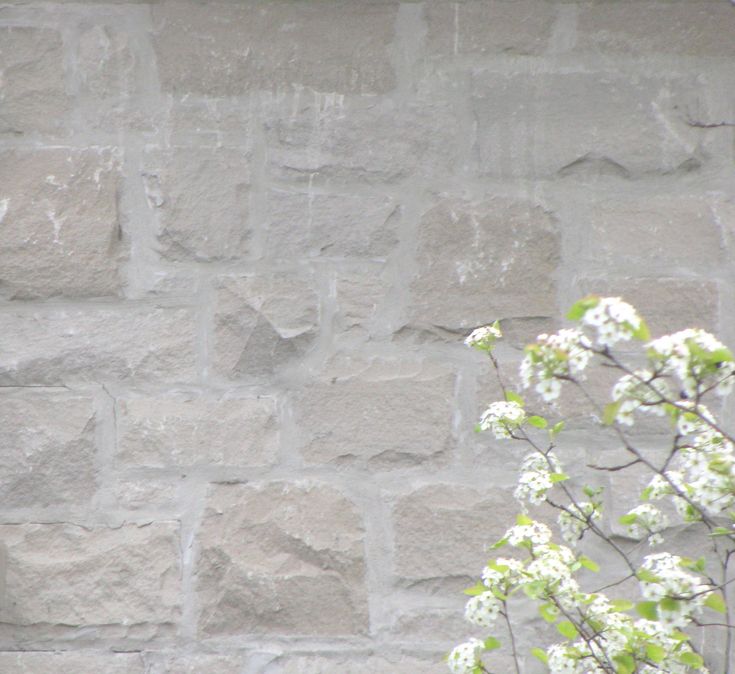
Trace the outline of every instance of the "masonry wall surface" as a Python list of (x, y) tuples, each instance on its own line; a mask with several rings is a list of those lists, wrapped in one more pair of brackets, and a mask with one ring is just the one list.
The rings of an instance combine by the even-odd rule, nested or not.
[[(460, 345), (469, 330), (498, 318), (508, 337), (498, 355), (511, 368), (535, 334), (556, 328), (567, 305), (590, 290), (623, 296), (640, 307), (656, 333), (695, 324), (714, 330), (735, 345), (734, 188), (735, 7), (725, 0), (611, 1), (478, 0), (409, 2), (344, 0), (39, 2), (0, 2), (0, 672), (32, 674), (387, 674), (443, 672), (442, 654), (466, 634), (460, 592), (484, 564), (484, 545), (501, 535), (516, 513), (511, 494), (518, 457), (505, 446), (472, 432), (476, 415), (498, 392), (484, 359)], [(574, 404), (564, 457), (576, 467), (605, 451)], [(613, 512), (623, 511), (639, 486), (604, 476)], [(518, 616), (520, 630), (532, 634), (531, 616)]]

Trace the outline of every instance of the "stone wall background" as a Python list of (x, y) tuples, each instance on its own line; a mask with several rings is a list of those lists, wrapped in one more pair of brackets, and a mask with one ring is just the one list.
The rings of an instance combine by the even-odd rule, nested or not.
[[(698, 323), (735, 344), (733, 164), (735, 9), (727, 0), (556, 2), (540, 0), (392, 1), (6, 2), (0, 4), (0, 516), (0, 671), (25, 673), (390, 674), (445, 671), (440, 655), (471, 631), (461, 622), (462, 589), (484, 562), (483, 543), (499, 537), (517, 511), (510, 497), (518, 456), (472, 429), (478, 412), (498, 393), (484, 360), (460, 345), (471, 328), (499, 318), (508, 338), (499, 355), (512, 368), (535, 333), (555, 328), (566, 306), (589, 290), (623, 295), (641, 308), (656, 333)], [(615, 449), (592, 437), (590, 423), (574, 401), (562, 453), (580, 480), (583, 463)], [(638, 486), (616, 475), (603, 477), (613, 513), (626, 509)], [(531, 634), (530, 616), (517, 616), (519, 628)], [(643, 440), (654, 446), (660, 438), (650, 428)]]

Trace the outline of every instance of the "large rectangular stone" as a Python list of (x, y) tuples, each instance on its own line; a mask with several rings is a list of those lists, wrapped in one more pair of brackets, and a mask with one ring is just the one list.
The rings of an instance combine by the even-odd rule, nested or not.
[(138, 304), (126, 306), (93, 306), (76, 309), (44, 307), (21, 311), (6, 310), (2, 317), (4, 328), (0, 334), (0, 352), (3, 356), (0, 366), (0, 383), (8, 385), (53, 385), (79, 381), (105, 381), (118, 380), (191, 382), (196, 376), (195, 342), (196, 334), (194, 313), (191, 309)]
[(265, 465), (273, 463), (278, 445), (278, 430), (274, 398), (246, 398), (218, 399), (214, 398), (158, 396), (120, 399), (117, 410), (117, 442), (116, 461), (133, 466), (156, 466), (227, 465), (231, 466), (254, 465)]
[(0, 153), (0, 293), (11, 298), (51, 297), (55, 295), (78, 296), (102, 296), (119, 294), (122, 286), (121, 266), (127, 253), (118, 217), (119, 152), (111, 148), (94, 148), (81, 150), (54, 149), (46, 150), (7, 150)]
[(0, 611), (0, 621), (16, 625), (62, 625), (66, 626), (127, 625), (138, 623), (172, 623), (179, 619), (181, 596), (178, 523), (161, 522), (144, 525), (127, 524), (117, 528), (85, 527), (68, 524), (0, 525), (0, 541), (5, 551), (5, 596)]
[(198, 536), (198, 559), (196, 565), (196, 589), (200, 609), (199, 632), (204, 637), (253, 634), (329, 636), (358, 634), (366, 632), (368, 617), (364, 583), (365, 569), (363, 545), (364, 530), (361, 518), (354, 505), (331, 487), (298, 483), (277, 482), (258, 486), (216, 485), (211, 488)]
[(146, 674), (147, 670), (142, 655), (138, 653), (119, 653), (100, 651), (60, 652), (0, 652), (0, 671), (12, 674)]
[(445, 674), (447, 667), (439, 656), (433, 660), (429, 657), (422, 659), (408, 655), (398, 655), (391, 657), (367, 653), (343, 653), (335, 655), (285, 655), (278, 658), (264, 670), (262, 674), (418, 674)]
[(94, 402), (91, 398), (60, 389), (0, 388), (0, 487), (4, 507), (23, 507), (86, 503), (93, 497), (96, 487), (95, 429), (96, 425)]
[(561, 260), (560, 237), (556, 223), (541, 207), (528, 202), (496, 198), (478, 202), (449, 199), (440, 202), (425, 212), (419, 225), (416, 271), (410, 287), (409, 320), (417, 326), (435, 326), (464, 330), (505, 318), (555, 315), (557, 267)]
[(241, 3), (213, 2), (204, 5), (191, 1), (170, 0), (153, 4), (154, 42), (163, 90), (179, 93), (203, 93), (218, 97), (244, 94), (257, 89), (282, 89), (294, 87), (307, 87), (324, 92), (357, 93), (385, 93), (395, 86), (395, 77), (388, 53), (388, 47), (393, 38), (397, 2), (354, 3), (341, 1), (321, 4), (269, 1)]

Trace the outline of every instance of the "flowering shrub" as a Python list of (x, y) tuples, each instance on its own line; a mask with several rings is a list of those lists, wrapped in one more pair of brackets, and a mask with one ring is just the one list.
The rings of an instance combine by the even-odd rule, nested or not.
[[(517, 442), (526, 448), (515, 493), (520, 512), (515, 523), (491, 549), (505, 551), (487, 563), (477, 584), (467, 590), (466, 620), (490, 632), (485, 639), (473, 638), (453, 649), (446, 660), (453, 674), (492, 674), (494, 650), (508, 647), (517, 674), (521, 673), (526, 656), (515, 636), (511, 608), (520, 601), (535, 602), (541, 620), (557, 628), (554, 643), (532, 644), (531, 652), (554, 674), (633, 674), (709, 672), (713, 654), (699, 651), (693, 638), (694, 630), (724, 629), (726, 635), (719, 653), (727, 674), (731, 673), (734, 627), (726, 597), (728, 583), (735, 579), (728, 565), (735, 554), (735, 442), (704, 403), (730, 392), (735, 381), (735, 362), (730, 351), (710, 333), (692, 328), (651, 340), (646, 323), (632, 306), (620, 299), (590, 296), (575, 303), (568, 316), (579, 326), (541, 335), (526, 350), (520, 369), (520, 381), (553, 407), (566, 388), (574, 388), (595, 407), (601, 432), (611, 433), (629, 456), (620, 464), (589, 467), (594, 470), (616, 472), (642, 469), (648, 472), (648, 485), (619, 522), (628, 536), (614, 535), (604, 515), (602, 488), (573, 484), (554, 450), (565, 424), (533, 413), (522, 397), (506, 388), (493, 350), (501, 336), (498, 324), (475, 330), (464, 343), (487, 354), (497, 372), (506, 400), (490, 403), (476, 430), (491, 433), (497, 440)], [(707, 549), (694, 549), (689, 557), (649, 549), (661, 547), (670, 519), (659, 505), (669, 501), (676, 525), (702, 530), (708, 543)], [(585, 537), (598, 539), (625, 569), (624, 575), (600, 587), (586, 586), (601, 567), (576, 549)], [(672, 440), (656, 461), (634, 443), (630, 428), (645, 416), (657, 417)], [(618, 373), (607, 403), (596, 403), (584, 378), (593, 359)], [(531, 516), (540, 505), (556, 513), (557, 539), (546, 515)], [(633, 366), (616, 352), (622, 342)]]

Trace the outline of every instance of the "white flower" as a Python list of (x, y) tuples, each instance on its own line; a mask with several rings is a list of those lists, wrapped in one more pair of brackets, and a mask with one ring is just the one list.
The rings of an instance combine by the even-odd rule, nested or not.
[(486, 592), (473, 597), (467, 602), (465, 610), (465, 619), (474, 624), (483, 627), (488, 627), (492, 625), (496, 619), (501, 609), (501, 603), (492, 592)]
[(589, 529), (589, 520), (598, 520), (601, 516), (600, 503), (584, 502), (577, 504), (571, 504), (559, 514), (558, 521), (562, 536), (567, 543), (574, 546), (581, 538), (585, 530)]
[(475, 329), (464, 341), (465, 345), (481, 350), (487, 351), (491, 350), (494, 345), (496, 340), (503, 336), (497, 322), (495, 324), (482, 327)]
[(491, 403), (481, 417), (479, 426), (483, 430), (491, 430), (497, 439), (503, 439), (511, 437), (511, 432), (522, 425), (526, 417), (523, 407), (514, 401), (500, 401)]
[(526, 456), (521, 466), (518, 484), (514, 492), (514, 497), (520, 501), (528, 501), (536, 506), (545, 500), (547, 491), (553, 486), (552, 473), (561, 473), (561, 467), (555, 455), (550, 451), (545, 457), (536, 451)]
[(599, 299), (598, 303), (584, 313), (581, 320), (583, 325), (590, 328), (594, 328), (597, 334), (596, 341), (600, 346), (607, 347), (614, 346), (618, 341), (631, 339), (641, 326), (642, 322), (635, 309), (618, 297), (605, 297)]
[(517, 525), (508, 530), (505, 535), (510, 545), (517, 546), (525, 542), (529, 542), (533, 545), (543, 545), (549, 543), (552, 537), (552, 533), (548, 526), (539, 522), (533, 521), (529, 524), (521, 525)]
[(483, 642), (475, 637), (454, 648), (448, 657), (447, 661), (449, 668), (453, 674), (471, 674), (473, 670), (480, 663), (480, 655), (484, 648)]
[(635, 517), (634, 521), (628, 523), (628, 531), (633, 538), (639, 539), (648, 538), (649, 545), (655, 545), (661, 543), (663, 539), (660, 533), (668, 527), (668, 519), (658, 508), (649, 503), (644, 503), (632, 509), (625, 517)]

